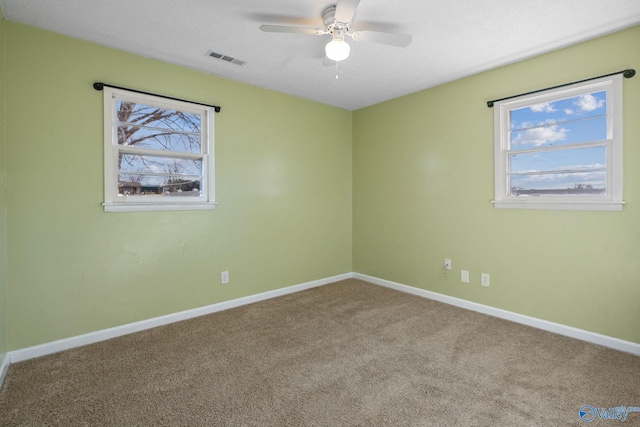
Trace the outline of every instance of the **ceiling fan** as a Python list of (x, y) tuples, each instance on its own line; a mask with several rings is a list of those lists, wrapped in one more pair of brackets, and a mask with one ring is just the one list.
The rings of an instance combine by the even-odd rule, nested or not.
[(261, 25), (259, 29), (265, 32), (290, 33), (316, 35), (331, 35), (331, 39), (325, 47), (325, 65), (331, 65), (327, 60), (339, 62), (348, 58), (350, 51), (350, 46), (345, 40), (345, 36), (349, 36), (355, 41), (363, 41), (401, 47), (407, 47), (412, 41), (411, 35), (365, 30), (351, 30), (351, 24), (360, 0), (338, 0), (337, 4), (327, 7), (322, 14), (325, 29), (306, 27), (271, 25)]

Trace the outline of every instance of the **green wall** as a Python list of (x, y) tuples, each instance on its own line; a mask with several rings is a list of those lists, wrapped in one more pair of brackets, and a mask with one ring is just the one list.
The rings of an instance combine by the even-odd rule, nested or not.
[(4, 359), (5, 354), (7, 350), (7, 226), (6, 185), (5, 123), (4, 116), (4, 35), (5, 20), (0, 12), (0, 362)]
[[(486, 108), (487, 100), (640, 65), (640, 26), (628, 30), (357, 111), (353, 113), (10, 22), (0, 21), (5, 62), (0, 71), (5, 108), (0, 110), (0, 139), (2, 195), (0, 202), (0, 353), (299, 283), (353, 271), (640, 343), (640, 262), (640, 171), (638, 167), (640, 128), (640, 77), (624, 81), (625, 134), (624, 195), (627, 204), (622, 212), (585, 212), (498, 210), (493, 208), (493, 109)], [(95, 80), (221, 105), (222, 113), (216, 116), (216, 171), (218, 208), (213, 211), (191, 212), (104, 213), (101, 206), (103, 190), (102, 94), (90, 87)], [(446, 281), (441, 267), (444, 257), (453, 259), (453, 270)], [(463, 268), (471, 271), (471, 285), (460, 284), (458, 272)], [(491, 288), (479, 287), (480, 272), (491, 274)], [(230, 270), (231, 284), (219, 285), (222, 270)], [(326, 123), (332, 123), (331, 139), (327, 137)]]
[[(591, 212), (493, 209), (493, 110), (486, 107), (486, 101), (633, 67), (640, 71), (640, 26), (627, 30), (357, 111), (353, 115), (354, 271), (579, 328), (640, 343), (640, 145), (640, 77), (624, 80), (624, 198), (627, 203), (622, 212)], [(442, 267), (444, 258), (452, 258), (453, 270), (446, 281)], [(491, 274), (491, 286), (487, 289), (480, 286), (480, 273)], [(460, 283), (460, 268), (471, 272), (471, 284)]]
[[(170, 313), (344, 273), (351, 272), (352, 171), (351, 112), (156, 61), (10, 22), (5, 23), (6, 51), (6, 127), (8, 194), (8, 256), (9, 270), (8, 349), (13, 350)], [(130, 213), (103, 213), (103, 94), (91, 88), (96, 80), (223, 106), (216, 118), (216, 184), (218, 207), (213, 211)], [(220, 286), (220, 271), (230, 270), (231, 283)], [(327, 123), (331, 123), (330, 139), (327, 133)]]

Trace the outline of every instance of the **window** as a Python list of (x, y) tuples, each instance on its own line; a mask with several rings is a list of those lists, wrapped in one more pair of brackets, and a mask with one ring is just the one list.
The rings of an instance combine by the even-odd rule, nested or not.
[(104, 86), (104, 111), (105, 141), (104, 150), (105, 196), (104, 207), (106, 212), (166, 210), (192, 210), (213, 209), (215, 205), (214, 178), (214, 118), (213, 108), (112, 88)]
[(622, 210), (622, 76), (615, 75), (530, 95), (525, 95), (496, 103), (494, 112), (495, 140), (495, 208), (590, 210)]

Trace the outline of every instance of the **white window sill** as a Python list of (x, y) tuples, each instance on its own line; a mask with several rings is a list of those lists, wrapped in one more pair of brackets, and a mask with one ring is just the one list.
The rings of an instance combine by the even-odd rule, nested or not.
[(492, 201), (495, 207), (495, 208), (506, 209), (524, 209), (547, 210), (570, 210), (593, 211), (621, 211), (625, 202), (612, 202), (608, 201), (604, 202), (584, 201), (569, 201), (565, 202), (561, 201), (537, 201), (523, 200), (521, 201)]
[(162, 211), (185, 211), (208, 210), (214, 210), (218, 202), (208, 202), (204, 203), (200, 202), (201, 203), (166, 203), (162, 204), (158, 203), (103, 203), (104, 211), (107, 212), (139, 212)]

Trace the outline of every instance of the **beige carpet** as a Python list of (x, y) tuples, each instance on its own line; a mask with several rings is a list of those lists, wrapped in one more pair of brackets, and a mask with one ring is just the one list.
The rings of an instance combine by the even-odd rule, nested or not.
[[(640, 358), (630, 355), (355, 280), (345, 281), (12, 365), (0, 395), (0, 425), (123, 426), (454, 426), (534, 426), (585, 425), (577, 413), (583, 404), (597, 407), (640, 406)], [(630, 413), (625, 425), (640, 425), (640, 413)], [(619, 421), (597, 419), (590, 425), (616, 425)]]

